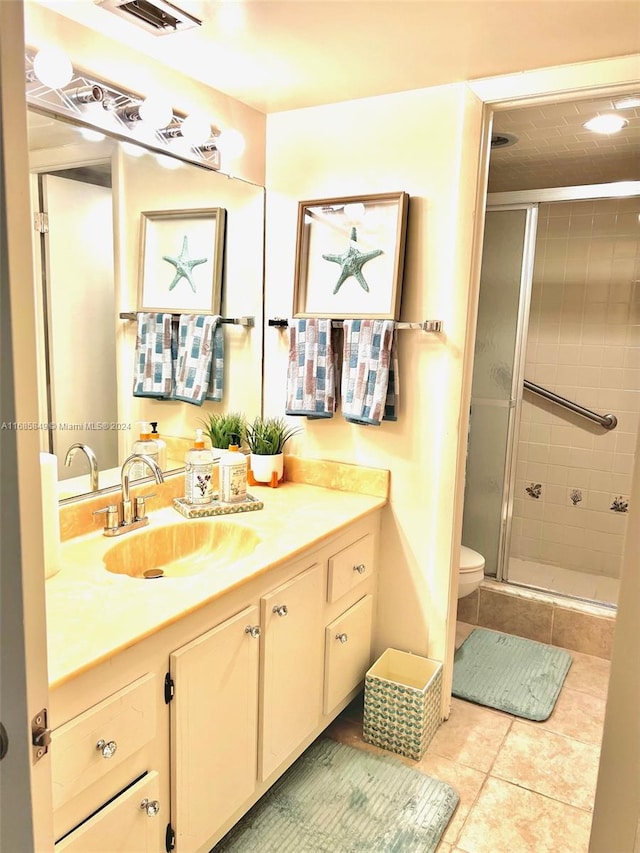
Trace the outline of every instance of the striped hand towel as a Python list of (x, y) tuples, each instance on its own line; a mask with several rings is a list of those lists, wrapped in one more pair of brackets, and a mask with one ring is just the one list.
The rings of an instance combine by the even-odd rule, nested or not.
[(176, 378), (173, 399), (184, 401), (198, 405), (202, 405), (209, 391), (214, 349), (213, 342), (214, 330), (221, 318), (216, 315), (185, 315), (180, 316), (178, 332)]
[(346, 420), (353, 423), (379, 425), (382, 420), (396, 420), (398, 403), (398, 381), (397, 358), (394, 337), (394, 322), (390, 320), (346, 320), (344, 324), (343, 368), (341, 385), (342, 411)]
[(333, 416), (336, 406), (336, 373), (334, 351), (332, 340), (332, 324), (330, 319), (289, 319), (289, 354), (287, 380), (286, 414), (304, 416), (311, 418), (329, 418)]
[(222, 317), (218, 316), (214, 318), (216, 322), (213, 334), (213, 343), (212, 358), (209, 383), (206, 395), (206, 400), (210, 400), (218, 402), (222, 401), (223, 395), (224, 355), (224, 334), (223, 327), (220, 321)]
[(137, 317), (137, 329), (134, 370), (133, 396), (138, 397), (171, 398), (173, 390), (173, 372), (171, 314), (160, 313), (138, 312)]

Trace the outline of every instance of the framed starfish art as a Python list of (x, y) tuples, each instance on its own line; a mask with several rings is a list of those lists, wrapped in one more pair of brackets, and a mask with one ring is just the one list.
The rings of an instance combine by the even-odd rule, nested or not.
[(220, 314), (225, 237), (226, 211), (222, 208), (184, 210), (146, 211), (141, 214), (141, 243), (138, 311), (152, 311), (178, 313)]
[(299, 202), (293, 317), (399, 319), (409, 197), (405, 192)]

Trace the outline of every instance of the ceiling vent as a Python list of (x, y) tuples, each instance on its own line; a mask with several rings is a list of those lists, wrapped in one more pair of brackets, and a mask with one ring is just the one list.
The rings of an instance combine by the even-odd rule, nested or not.
[(166, 35), (201, 26), (202, 21), (165, 0), (93, 0), (98, 6), (130, 22), (155, 35)]

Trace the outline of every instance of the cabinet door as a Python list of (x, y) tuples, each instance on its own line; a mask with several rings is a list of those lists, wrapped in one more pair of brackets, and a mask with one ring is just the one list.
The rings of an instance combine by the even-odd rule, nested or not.
[(327, 627), (325, 634), (325, 664), (324, 713), (329, 714), (338, 704), (343, 699), (362, 682), (371, 660), (371, 646), (373, 599), (370, 594), (361, 599)]
[(170, 671), (175, 683), (175, 694), (171, 706), (171, 796), (177, 853), (198, 850), (253, 792), (256, 784), (259, 639), (246, 632), (246, 626), (256, 626), (259, 609), (253, 605), (171, 654)]
[(141, 780), (118, 796), (95, 815), (55, 845), (55, 853), (157, 853), (164, 848), (164, 834), (169, 817), (167, 805), (158, 803), (159, 789), (158, 773), (150, 772)]
[(261, 599), (263, 638), (263, 657), (261, 673), (262, 693), (262, 709), (260, 779), (265, 780), (316, 727), (321, 717), (323, 654), (322, 608), (324, 593), (324, 574), (321, 564), (316, 564)]
[[(53, 808), (57, 809), (95, 782), (106, 778), (156, 736), (156, 690), (155, 675), (149, 673), (57, 728), (52, 734), (52, 774)], [(108, 780), (96, 790), (94, 798), (85, 814), (99, 806), (122, 787), (123, 781), (119, 779), (118, 784), (109, 791)], [(140, 773), (146, 769), (146, 760), (142, 756), (138, 761)]]

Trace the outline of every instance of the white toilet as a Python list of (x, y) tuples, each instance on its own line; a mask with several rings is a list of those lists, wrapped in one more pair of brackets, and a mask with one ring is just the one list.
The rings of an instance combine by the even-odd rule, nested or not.
[(472, 593), (480, 584), (483, 579), (484, 575), (485, 560), (483, 556), (469, 547), (462, 545), (460, 551), (458, 599), (462, 598)]

